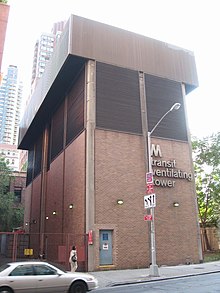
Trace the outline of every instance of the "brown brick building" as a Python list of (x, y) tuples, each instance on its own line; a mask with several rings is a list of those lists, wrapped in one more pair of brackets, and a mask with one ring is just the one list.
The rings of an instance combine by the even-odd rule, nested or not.
[(3, 54), (5, 39), (7, 26), (9, 13), (10, 6), (6, 4), (2, 3), (0, 3), (0, 75), (1, 73), (1, 69)]
[[(69, 245), (75, 244), (79, 252), (79, 260), (88, 271), (110, 268), (135, 268), (149, 266), (151, 261), (150, 248), (150, 223), (144, 220), (147, 211), (144, 207), (144, 197), (146, 192), (147, 152), (147, 134), (175, 102), (181, 103), (180, 109), (167, 115), (152, 135), (153, 168), (155, 184), (154, 188), (157, 198), (155, 214), (156, 247), (158, 265), (170, 265), (191, 262), (198, 263), (201, 259), (200, 240), (197, 217), (197, 209), (189, 133), (187, 125), (185, 102), (185, 95), (198, 86), (195, 62), (192, 52), (152, 39), (100, 23), (72, 15), (69, 20), (48, 66), (33, 95), (20, 127), (19, 147), (29, 151), (26, 197), (26, 210), (25, 221), (32, 224), (27, 226), (27, 230), (38, 237), (31, 245), (37, 249), (45, 251), (47, 258), (57, 261), (68, 261)], [(174, 207), (174, 203), (178, 203), (179, 207)], [(120, 206), (118, 200), (124, 201)]]

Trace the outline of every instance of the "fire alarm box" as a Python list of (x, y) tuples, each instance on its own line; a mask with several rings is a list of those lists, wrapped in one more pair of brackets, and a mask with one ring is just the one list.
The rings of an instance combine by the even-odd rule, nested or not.
[(91, 245), (93, 244), (93, 231), (91, 230), (89, 230), (88, 235), (88, 244)]

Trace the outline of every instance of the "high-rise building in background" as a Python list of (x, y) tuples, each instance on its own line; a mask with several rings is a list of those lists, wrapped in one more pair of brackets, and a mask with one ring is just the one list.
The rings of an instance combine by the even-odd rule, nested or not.
[(1, 67), (3, 55), (4, 46), (6, 33), (7, 26), (9, 13), (10, 7), (10, 6), (4, 3), (0, 3), (0, 84), (1, 82)]
[(23, 89), (23, 84), (18, 79), (18, 70), (17, 66), (11, 65), (8, 67), (7, 74), (3, 78), (2, 83), (0, 87), (0, 143), (3, 144), (17, 145), (18, 131), (20, 119), (21, 108)]
[(18, 132), (20, 120), (22, 102), (23, 94), (23, 84), (18, 79), (18, 70), (17, 66), (11, 65), (8, 67), (7, 74), (3, 78), (0, 87), (0, 154), (5, 157), (5, 159), (9, 167), (14, 171), (21, 171), (20, 155), (21, 151), (17, 149)]
[(20, 155), (22, 151), (17, 149), (17, 142), (18, 130), (20, 119), (20, 115), (22, 98), (23, 88), (22, 84), (18, 80), (18, 67), (11, 65), (8, 68), (7, 73), (4, 77), (1, 70), (7, 26), (9, 15), (10, 6), (5, 3), (0, 3), (0, 156), (5, 158), (5, 161), (10, 169), (13, 171), (10, 181), (9, 188), (10, 192), (14, 193), (14, 207), (16, 208), (18, 204), (23, 204), (24, 200), (26, 180), (26, 172), (21, 172), (21, 166)]
[(63, 30), (65, 23), (64, 21), (54, 23), (51, 33), (42, 33), (39, 39), (36, 41), (34, 49), (33, 65), (32, 70), (32, 72), (31, 85), (33, 91), (38, 81), (44, 73), (46, 65), (53, 53), (55, 45), (59, 38)]
[(53, 52), (54, 40), (54, 35), (52, 34), (44, 33), (40, 36), (39, 40), (36, 41), (34, 49), (34, 54), (32, 72), (32, 76), (31, 83), (34, 88), (36, 84), (38, 79), (41, 78), (42, 75), (45, 69), (46, 64), (50, 58)]

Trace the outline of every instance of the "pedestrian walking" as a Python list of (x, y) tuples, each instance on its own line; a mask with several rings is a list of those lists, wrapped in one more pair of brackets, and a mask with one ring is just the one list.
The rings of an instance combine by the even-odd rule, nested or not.
[(77, 251), (75, 246), (72, 246), (72, 250), (70, 252), (69, 262), (71, 267), (71, 272), (75, 272), (76, 271), (78, 266), (77, 263)]

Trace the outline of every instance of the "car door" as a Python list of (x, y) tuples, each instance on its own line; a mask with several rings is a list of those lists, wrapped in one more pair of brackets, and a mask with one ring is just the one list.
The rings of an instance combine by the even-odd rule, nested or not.
[(63, 293), (68, 291), (69, 285), (67, 278), (63, 278), (62, 275), (58, 274), (57, 270), (45, 264), (38, 264), (34, 266), (36, 276), (38, 277), (37, 280), (37, 292), (40, 293), (57, 293), (61, 292)]
[(37, 293), (37, 278), (34, 274), (33, 266), (30, 264), (27, 264), (23, 265), (19, 265), (11, 272), (7, 278), (7, 282), (10, 287), (17, 293)]

